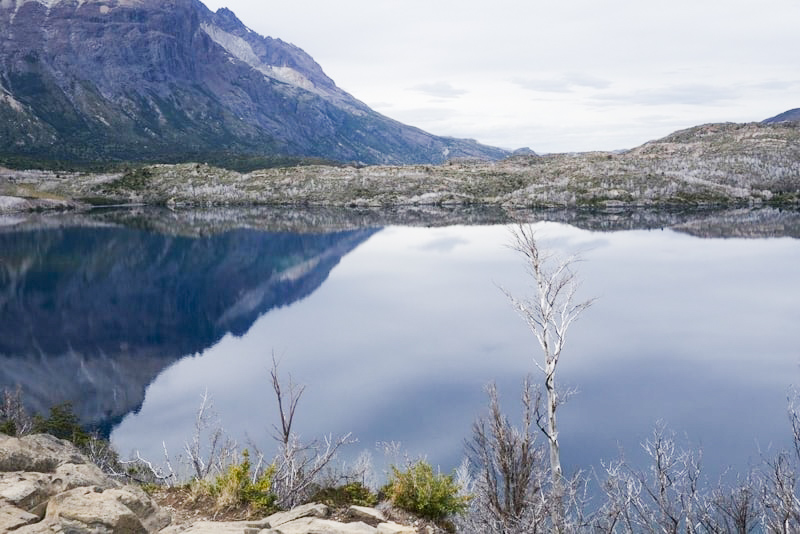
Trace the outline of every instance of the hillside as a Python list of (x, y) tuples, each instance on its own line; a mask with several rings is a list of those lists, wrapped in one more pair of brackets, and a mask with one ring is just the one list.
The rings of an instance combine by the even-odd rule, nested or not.
[(176, 206), (261, 204), (266, 205), (382, 207), (403, 206), (445, 206), (493, 205), (507, 210), (536, 207), (579, 207), (744, 205), (766, 203), (796, 206), (800, 200), (800, 122), (783, 122), (775, 124), (708, 124), (680, 131), (621, 154), (608, 152), (514, 156), (498, 162), (451, 162), (443, 165), (375, 166), (308, 166), (259, 170), (244, 174), (200, 164), (154, 165), (119, 174), (97, 175), (72, 175), (37, 172), (0, 172), (0, 195), (59, 202), (80, 200), (97, 204), (139, 203)]
[(762, 121), (767, 124), (770, 124), (787, 121), (800, 121), (800, 108), (795, 108), (797, 109), (792, 109)]
[(205, 161), (230, 167), (252, 168), (311, 159), (376, 164), (440, 163), (452, 158), (498, 159), (507, 153), (472, 141), (438, 137), (382, 116), (335, 85), (311, 57), (293, 45), (249, 31), (227, 8), (212, 13), (198, 0), (12, 0), (0, 2), (0, 163), (21, 167), (45, 164), (90, 164), (119, 161)]

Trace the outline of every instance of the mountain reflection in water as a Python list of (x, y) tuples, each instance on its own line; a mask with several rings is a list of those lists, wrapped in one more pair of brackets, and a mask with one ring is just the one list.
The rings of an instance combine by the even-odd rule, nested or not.
[(82, 422), (104, 429), (141, 405), (146, 386), (165, 368), (183, 356), (201, 352), (219, 341), (225, 334), (244, 335), (258, 316), (276, 307), (288, 305), (310, 294), (322, 283), (341, 257), (372, 235), (375, 229), (297, 234), (238, 229), (204, 237), (179, 236), (115, 225), (45, 227), (22, 232), (0, 232), (0, 387), (22, 386), (30, 409), (42, 413), (55, 403), (70, 401)]
[[(530, 285), (520, 258), (508, 248), (508, 229), (502, 225), (354, 229), (360, 222), (316, 212), (297, 232), (242, 228), (239, 223), (176, 233), (177, 224), (162, 224), (150, 218), (97, 218), (94, 225), (47, 225), (21, 230), (0, 230), (0, 386), (21, 384), (39, 411), (60, 400), (72, 400), (84, 421), (115, 428), (110, 437), (125, 455), (138, 448), (148, 458), (161, 458), (163, 440), (174, 454), (190, 436), (200, 397), (206, 389), (214, 400), (224, 428), (242, 444), (250, 438), (269, 452), (271, 426), (277, 419), (267, 374), (273, 353), (281, 360), (281, 369), (307, 388), (299, 408), (297, 430), (307, 439), (350, 431), (360, 441), (348, 452), (376, 451), (376, 441), (401, 441), (412, 455), (424, 454), (447, 470), (459, 463), (472, 421), (485, 409), (484, 384), (496, 380), (504, 407), (515, 420), (521, 379), (535, 370), (536, 343), (497, 286), (525, 295)], [(560, 411), (565, 467), (589, 468), (617, 456), (620, 446), (632, 460), (658, 419), (705, 450), (704, 464), (717, 474), (732, 464), (738, 472), (758, 460), (759, 449), (782, 445), (789, 436), (785, 398), (791, 384), (800, 382), (797, 323), (800, 318), (798, 214), (765, 210), (758, 212), (660, 214), (547, 213), (552, 222), (536, 223), (543, 245), (560, 253), (581, 252), (582, 295), (600, 298), (572, 328), (559, 372), (561, 383), (579, 390)]]

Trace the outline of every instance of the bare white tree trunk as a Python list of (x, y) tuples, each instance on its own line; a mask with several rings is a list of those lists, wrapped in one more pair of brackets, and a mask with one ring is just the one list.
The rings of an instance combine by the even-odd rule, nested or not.
[[(593, 303), (594, 299), (576, 302), (576, 297), (579, 281), (572, 269), (573, 264), (580, 259), (576, 256), (558, 258), (539, 248), (533, 228), (529, 225), (521, 225), (512, 231), (513, 235), (512, 248), (524, 256), (528, 270), (535, 284), (535, 294), (529, 299), (519, 299), (504, 289), (503, 290), (535, 335), (542, 350), (543, 360), (534, 359), (535, 364), (544, 373), (546, 396), (546, 420), (542, 422), (542, 417), (537, 417), (537, 424), (548, 440), (552, 482), (557, 504), (564, 494), (564, 483), (560, 457), (559, 439), (556, 413), (560, 402), (556, 386), (556, 371), (569, 327), (580, 314)], [(556, 505), (553, 517), (554, 527), (559, 531), (564, 519), (563, 506)]]

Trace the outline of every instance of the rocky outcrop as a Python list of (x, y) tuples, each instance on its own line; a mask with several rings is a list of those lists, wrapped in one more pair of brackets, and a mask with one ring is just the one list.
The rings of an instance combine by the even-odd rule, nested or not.
[(219, 533), (242, 534), (416, 534), (420, 532), (434, 532), (433, 527), (426, 527), (422, 530), (412, 526), (403, 525), (386, 519), (383, 513), (377, 509), (355, 506), (350, 507), (348, 516), (351, 520), (345, 522), (329, 519), (330, 511), (326, 505), (313, 503), (298, 507), (286, 512), (279, 512), (259, 521), (217, 522), (203, 521), (182, 525), (174, 525), (164, 530), (161, 534), (210, 534)]
[(14, 532), (22, 534), (33, 534), (59, 532), (84, 533), (147, 533), (158, 532), (169, 524), (172, 519), (147, 494), (137, 487), (122, 484), (105, 475), (98, 467), (92, 464), (70, 443), (47, 435), (36, 435), (17, 438), (0, 434), (0, 532)]
[(111, 478), (90, 462), (69, 442), (44, 434), (16, 438), (0, 434), (0, 532), (13, 532), (21, 534), (51, 534), (55, 532), (67, 532), (71, 534), (149, 534), (153, 533), (174, 534), (396, 534), (434, 533), (433, 527), (416, 528), (387, 520), (383, 512), (372, 508), (352, 506), (345, 521), (332, 520), (329, 508), (322, 504), (311, 503), (255, 521), (217, 522), (205, 520), (174, 525), (169, 513), (159, 508), (156, 502), (138, 487), (123, 484)]

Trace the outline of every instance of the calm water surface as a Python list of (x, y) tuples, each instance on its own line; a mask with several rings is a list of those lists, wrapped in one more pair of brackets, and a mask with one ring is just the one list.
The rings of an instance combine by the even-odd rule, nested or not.
[[(472, 422), (486, 408), (484, 385), (496, 381), (506, 412), (516, 417), (521, 379), (534, 369), (539, 347), (498, 286), (522, 296), (531, 290), (521, 257), (508, 248), (509, 227), (502, 226), (392, 227), (313, 234), (235, 230), (211, 237), (167, 237), (153, 230), (122, 227), (4, 233), (3, 322), (26, 334), (2, 346), (1, 386), (21, 382), (45, 403), (45, 383), (56, 375), (98, 399), (80, 405), (83, 419), (104, 420), (118, 449), (124, 454), (137, 450), (149, 458), (162, 458), (162, 442), (176, 454), (191, 435), (195, 410), (207, 390), (226, 431), (242, 443), (251, 440), (270, 452), (272, 427), (278, 420), (267, 371), (275, 354), (282, 370), (307, 387), (297, 414), (297, 431), (306, 439), (349, 432), (358, 440), (343, 456), (351, 459), (365, 449), (380, 457), (379, 442), (398, 441), (410, 455), (423, 454), (447, 470), (459, 464)], [(559, 372), (560, 384), (579, 390), (560, 411), (562, 445), (567, 468), (590, 468), (623, 452), (634, 461), (640, 457), (640, 444), (660, 420), (703, 452), (707, 472), (714, 477), (730, 466), (741, 472), (759, 461), (761, 451), (788, 445), (787, 394), (800, 380), (800, 276), (800, 240), (792, 238), (700, 238), (668, 229), (594, 232), (559, 223), (541, 222), (535, 225), (542, 245), (561, 254), (581, 253), (582, 296), (600, 298), (571, 328)], [(47, 336), (30, 324), (46, 319), (51, 337), (75, 336), (68, 346), (36, 340)], [(89, 247), (70, 262), (68, 250)], [(85, 370), (70, 377), (76, 365)]]

